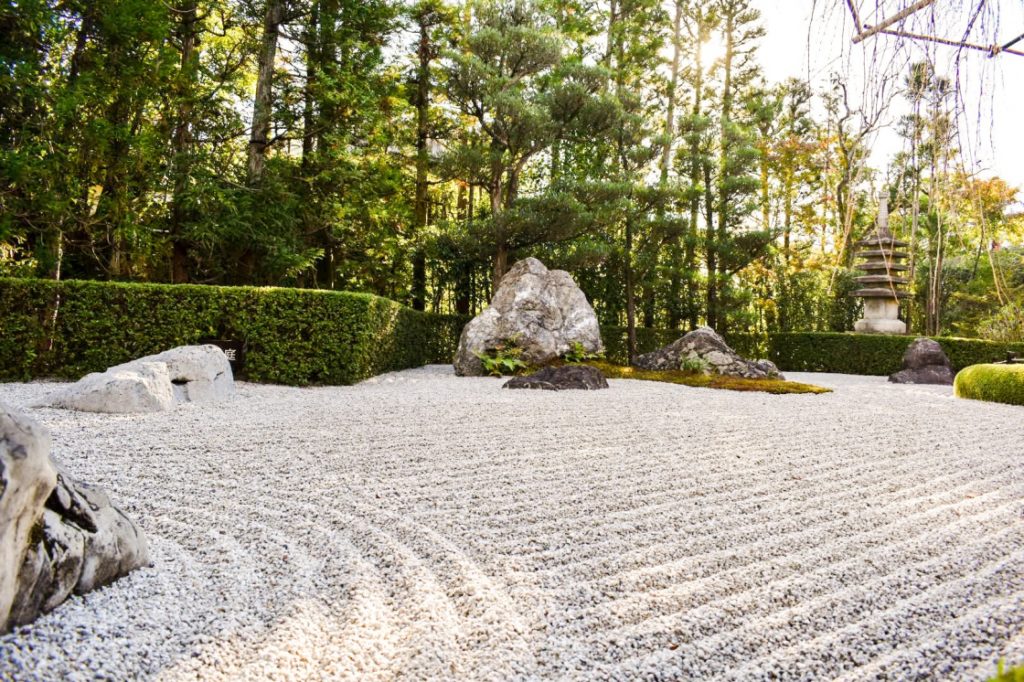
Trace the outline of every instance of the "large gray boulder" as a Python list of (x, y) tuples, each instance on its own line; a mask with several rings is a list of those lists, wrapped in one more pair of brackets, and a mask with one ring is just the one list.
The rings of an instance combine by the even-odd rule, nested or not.
[(514, 339), (523, 352), (521, 358), (530, 364), (541, 364), (559, 357), (569, 350), (575, 341), (590, 353), (603, 352), (598, 320), (586, 297), (566, 271), (549, 270), (536, 258), (526, 258), (516, 263), (502, 279), (489, 307), (469, 322), (463, 330), (454, 362), (455, 374), (462, 376), (478, 376), (486, 374), (476, 353), (484, 353)]
[(769, 378), (784, 378), (773, 363), (767, 360), (749, 361), (739, 356), (712, 328), (704, 326), (688, 333), (671, 344), (655, 351), (638, 356), (633, 363), (638, 368), (650, 370), (678, 370), (685, 359), (701, 359), (712, 372), (724, 375), (758, 379)]
[(141, 413), (167, 411), (184, 402), (212, 402), (230, 397), (234, 392), (234, 381), (229, 361), (221, 349), (212, 345), (179, 347), (112, 367), (101, 373), (93, 373), (49, 396), (44, 404), (48, 406), (92, 412), (123, 413)]
[[(100, 491), (70, 478), (49, 456), (49, 436), (44, 429), (23, 415), (0, 404), (0, 461), (4, 463), (3, 486), (0, 493), (0, 534), (3, 544), (0, 550), (0, 632), (25, 623), (55, 608), (72, 594), (82, 594), (104, 585), (149, 562), (147, 544), (141, 531)], [(22, 509), (18, 514), (6, 514), (17, 505)], [(17, 466), (8, 466), (12, 459)]]
[(50, 446), (49, 435), (43, 428), (0, 403), (0, 633), (9, 629), (9, 615), (18, 595), (19, 571), (34, 531), (38, 531), (38, 524), (43, 512), (44, 504), (56, 484), (57, 473), (48, 456)]
[(908, 347), (904, 354), (902, 368), (888, 377), (890, 382), (904, 384), (924, 384), (953, 385), (955, 376), (950, 361), (937, 341), (925, 337), (921, 337), (914, 340)]

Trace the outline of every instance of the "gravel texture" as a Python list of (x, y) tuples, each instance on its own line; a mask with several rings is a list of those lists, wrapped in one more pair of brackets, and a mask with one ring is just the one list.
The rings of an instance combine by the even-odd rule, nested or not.
[[(795, 374), (789, 378), (831, 386), (834, 394), (774, 396), (618, 380), (606, 391), (506, 391), (498, 378), (455, 378), (448, 368), (435, 366), (380, 377), (357, 386), (301, 389), (239, 383), (237, 397), (220, 405), (181, 405), (172, 412), (147, 415), (101, 415), (42, 409), (27, 410), (54, 431), (55, 453), (76, 477), (101, 485), (147, 532), (154, 564), (0, 639), (0, 679), (550, 679), (985, 679), (999, 660), (1024, 661), (1024, 409), (955, 399), (949, 387), (891, 385), (884, 378)], [(24, 407), (54, 388), (54, 384), (0, 384), (0, 400)]]

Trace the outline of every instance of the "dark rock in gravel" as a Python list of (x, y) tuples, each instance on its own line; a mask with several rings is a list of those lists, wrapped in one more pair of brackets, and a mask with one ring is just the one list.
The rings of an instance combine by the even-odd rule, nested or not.
[(504, 383), (503, 388), (518, 389), (564, 390), (569, 389), (590, 390), (605, 389), (610, 388), (603, 374), (596, 368), (584, 365), (567, 365), (560, 367), (549, 367), (527, 376), (515, 377)]
[(889, 381), (893, 383), (908, 384), (925, 384), (952, 385), (954, 381), (954, 373), (950, 362), (939, 343), (932, 339), (922, 337), (914, 340), (907, 349), (903, 357), (903, 364), (901, 370), (890, 375)]

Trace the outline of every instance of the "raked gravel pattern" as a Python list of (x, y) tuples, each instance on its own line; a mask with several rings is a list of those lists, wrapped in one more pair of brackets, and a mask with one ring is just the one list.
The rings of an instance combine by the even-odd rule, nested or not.
[[(774, 396), (615, 380), (606, 392), (507, 391), (496, 378), (457, 378), (444, 366), (380, 376), (359, 386), (299, 389), (241, 383), (236, 399), (216, 406), (184, 405), (169, 413), (126, 417), (34, 408), (28, 411), (54, 431), (55, 453), (74, 475), (102, 486), (146, 530), (154, 564), (0, 639), (0, 679), (316, 680), (756, 679), (985, 679), (999, 660), (1024, 663), (1024, 408), (957, 400), (949, 388), (889, 385), (883, 378), (793, 374), (836, 389), (829, 395)], [(24, 407), (56, 386), (51, 384), (0, 384), (0, 400)]]

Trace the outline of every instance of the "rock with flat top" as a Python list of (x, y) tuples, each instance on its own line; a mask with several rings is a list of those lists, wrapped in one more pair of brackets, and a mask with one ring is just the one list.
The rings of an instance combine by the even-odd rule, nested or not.
[(550, 367), (542, 369), (530, 375), (512, 378), (504, 384), (502, 388), (517, 389), (565, 390), (569, 389), (590, 390), (607, 389), (609, 386), (605, 377), (598, 369), (584, 365), (568, 365), (560, 367)]
[(212, 345), (179, 347), (112, 367), (101, 373), (93, 373), (49, 396), (45, 404), (49, 406), (91, 412), (124, 413), (141, 413), (167, 411), (184, 402), (211, 402), (225, 399), (234, 394), (234, 381), (229, 361), (221, 349)]

